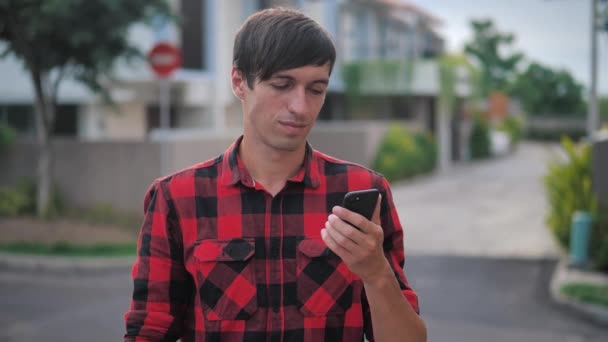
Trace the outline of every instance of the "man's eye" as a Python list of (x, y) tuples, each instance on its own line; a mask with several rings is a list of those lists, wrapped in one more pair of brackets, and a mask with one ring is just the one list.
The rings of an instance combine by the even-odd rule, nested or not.
[(272, 87), (277, 90), (284, 90), (288, 89), (289, 85), (290, 84), (271, 84)]
[(321, 95), (326, 91), (323, 89), (310, 89), (310, 92), (315, 95)]

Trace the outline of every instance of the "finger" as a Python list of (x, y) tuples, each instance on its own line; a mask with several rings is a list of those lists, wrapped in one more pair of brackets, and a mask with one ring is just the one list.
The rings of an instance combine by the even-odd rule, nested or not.
[(350, 252), (349, 252), (343, 247), (338, 244), (330, 235), (325, 228), (321, 230), (321, 236), (327, 247), (331, 250), (343, 260), (350, 258)]
[(372, 220), (371, 221), (377, 225), (379, 225), (381, 224), (380, 217), (381, 205), (382, 197), (381, 193), (378, 197), (376, 205), (374, 212), (372, 216)]
[(365, 238), (366, 234), (364, 233), (356, 227), (349, 223), (341, 219), (335, 214), (331, 214), (328, 218), (328, 223), (343, 236), (351, 240), (355, 244), (359, 245), (364, 238)]
[[(349, 232), (355, 232), (358, 234), (363, 235), (363, 234), (351, 226), (342, 221), (335, 215), (330, 215), (329, 221), (327, 221), (325, 226), (326, 230), (334, 240), (340, 245), (350, 252), (357, 251), (358, 243), (348, 236)], [(344, 230), (347, 233), (343, 233)]]
[(332, 209), (333, 214), (339, 218), (346, 224), (350, 224), (356, 228), (361, 232), (367, 234), (372, 232), (374, 230), (370, 226), (370, 221), (363, 216), (355, 212), (349, 210), (339, 206), (337, 206)]

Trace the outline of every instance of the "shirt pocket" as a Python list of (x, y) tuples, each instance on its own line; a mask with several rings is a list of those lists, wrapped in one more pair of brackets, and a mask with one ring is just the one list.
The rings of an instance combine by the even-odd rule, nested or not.
[(258, 308), (254, 265), (255, 245), (253, 238), (242, 238), (226, 240), (204, 240), (199, 242), (194, 251), (194, 257), (196, 261), (196, 274), (199, 286), (198, 293), (206, 319), (211, 321), (224, 320), (248, 320)]
[(329, 250), (321, 240), (303, 240), (298, 244), (297, 263), (297, 293), (300, 310), (304, 316), (318, 316), (341, 315), (352, 306), (353, 298), (353, 277), (352, 273), (339, 257)]

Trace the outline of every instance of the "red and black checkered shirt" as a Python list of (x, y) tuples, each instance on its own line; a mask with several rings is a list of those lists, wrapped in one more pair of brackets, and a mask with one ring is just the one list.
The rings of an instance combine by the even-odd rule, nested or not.
[(404, 261), (403, 233), (387, 181), (380, 175), (363, 167), (326, 156), (307, 145), (305, 159), (301, 170), (287, 182), (283, 190), (273, 197), (251, 178), (237, 153), (241, 137), (221, 156), (155, 181), (145, 195), (145, 214), (138, 245), (138, 256), (133, 268), (134, 290), (130, 310), (125, 314), (126, 330), (125, 341), (220, 341), (362, 341), (364, 332), (369, 340), (373, 340), (370, 312), (362, 282), (321, 240), (320, 233), (333, 206), (340, 205), (346, 192), (376, 187), (382, 192), (381, 223), (385, 234), (384, 249), (405, 297), (418, 313), (418, 298), (409, 286), (403, 271)]

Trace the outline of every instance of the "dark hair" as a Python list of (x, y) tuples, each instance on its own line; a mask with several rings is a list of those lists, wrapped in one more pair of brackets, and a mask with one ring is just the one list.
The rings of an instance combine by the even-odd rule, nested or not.
[(329, 62), (331, 75), (336, 56), (334, 44), (330, 36), (317, 22), (298, 11), (284, 8), (273, 8), (260, 11), (250, 16), (236, 34), (233, 52), (233, 65), (246, 75), (248, 87), (253, 88), (254, 80), (268, 80), (275, 72), (311, 65), (321, 66)]

